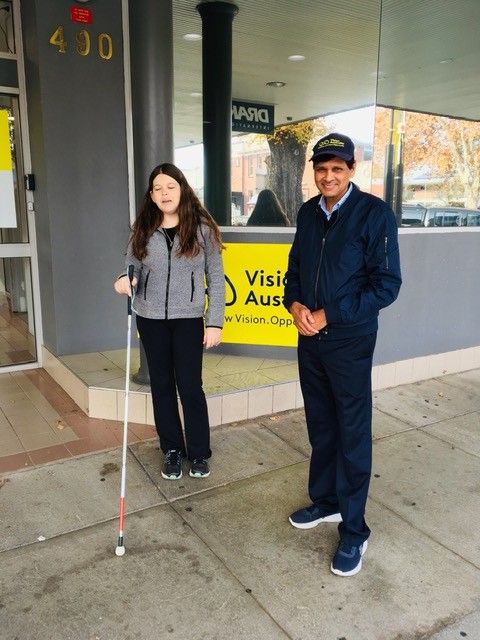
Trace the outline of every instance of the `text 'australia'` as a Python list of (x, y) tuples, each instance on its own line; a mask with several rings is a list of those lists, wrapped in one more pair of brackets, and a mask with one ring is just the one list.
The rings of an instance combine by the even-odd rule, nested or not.
[(262, 269), (253, 271), (245, 270), (245, 274), (248, 282), (251, 288), (246, 297), (245, 305), (250, 304), (264, 306), (270, 306), (277, 307), (282, 305), (283, 299), (283, 295), (269, 293), (263, 293), (258, 289), (263, 288), (271, 289), (272, 288), (283, 288), (286, 281), (286, 276), (282, 271), (278, 270), (274, 273), (267, 273)]

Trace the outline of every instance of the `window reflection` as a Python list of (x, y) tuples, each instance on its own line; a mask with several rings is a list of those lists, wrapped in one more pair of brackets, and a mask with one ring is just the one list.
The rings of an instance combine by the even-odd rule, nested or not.
[(6, 366), (16, 364), (32, 362), (36, 360), (35, 333), (31, 276), (31, 266), (29, 258), (0, 258), (0, 366)]
[(478, 35), (480, 3), (467, 0), (445, 0), (442, 11), (432, 12), (427, 3), (415, 3), (409, 11), (399, 12), (397, 0), (382, 0), (377, 97), (378, 110), (376, 114), (375, 147), (373, 169), (373, 191), (392, 205), (402, 226), (431, 227), (459, 227), (478, 226), (480, 199), (480, 133), (478, 89), (480, 42)]
[(28, 228), (24, 184), (20, 176), (24, 175), (20, 125), (20, 119), (18, 98), (6, 95), (0, 95), (0, 156), (4, 159), (1, 169), (0, 198), (1, 205), (0, 214), (0, 243), (28, 243)]
[[(402, 111), (400, 117), (394, 117), (394, 110), (379, 107), (376, 111), (376, 123), (372, 189), (374, 193), (390, 202), (394, 209), (401, 209), (400, 226), (437, 227), (480, 226), (480, 122), (416, 112)], [(391, 187), (392, 178), (400, 187), (398, 194)], [(401, 123), (401, 131), (395, 130), (395, 123)], [(400, 164), (395, 164), (395, 157), (402, 159)]]
[[(262, 4), (238, 1), (239, 11), (233, 22), (232, 77), (232, 95), (236, 101), (272, 107), (275, 130), (270, 136), (259, 135), (263, 128), (244, 130), (231, 138), (231, 212), (219, 214), (222, 219), (230, 218), (233, 226), (245, 226), (254, 209), (259, 193), (267, 188), (274, 193), (290, 224), (295, 225), (298, 210), (302, 203), (318, 193), (313, 181), (312, 168), (308, 161), (313, 144), (328, 131), (338, 130), (354, 138), (363, 160), (358, 175), (361, 188), (370, 188), (373, 126), (359, 126), (355, 136), (349, 129), (331, 124), (334, 117), (326, 114), (351, 114), (351, 120), (367, 104), (372, 111), (375, 101), (381, 0), (364, 0), (356, 9), (306, 2), (284, 3), (280, 12), (276, 0), (265, 0)], [(204, 191), (203, 176), (203, 159), (196, 156), (203, 137), (201, 42), (187, 42), (184, 37), (186, 33), (200, 33), (202, 26), (198, 11), (185, 12), (174, 2), (174, 45), (175, 79), (174, 141), (176, 149), (176, 162), (201, 198)], [(328, 24), (328, 29), (319, 37), (318, 24)], [(341, 122), (349, 127), (350, 121), (345, 117)], [(193, 156), (199, 160), (192, 166)]]
[[(329, 131), (339, 130), (350, 136), (355, 144), (356, 170), (354, 181), (364, 191), (372, 192), (373, 137), (375, 118), (375, 108), (370, 106), (277, 127), (272, 135), (256, 134), (240, 134), (232, 137), (231, 178), (231, 226), (261, 226), (260, 222), (249, 222), (261, 192), (267, 189), (275, 195), (280, 209), (286, 217), (286, 223), (277, 216), (271, 226), (294, 226), (298, 210), (303, 202), (317, 195), (318, 190), (315, 184), (310, 159), (314, 143)], [(199, 197), (203, 202), (203, 146), (199, 144), (176, 149), (175, 162), (180, 166)]]
[(277, 197), (273, 191), (269, 189), (264, 189), (257, 194), (256, 202), (253, 210), (247, 221), (247, 226), (289, 226), (290, 222), (281, 205)]
[(14, 33), (13, 24), (12, 5), (11, 0), (2, 0), (0, 3), (0, 53), (15, 54)]

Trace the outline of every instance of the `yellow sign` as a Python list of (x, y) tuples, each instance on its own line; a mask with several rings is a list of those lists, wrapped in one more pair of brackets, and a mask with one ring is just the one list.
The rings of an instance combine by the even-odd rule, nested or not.
[(290, 315), (283, 305), (284, 284), (290, 244), (269, 244), (225, 243), (226, 249), (223, 253), (226, 281), (226, 301), (225, 318), (222, 341), (228, 343), (250, 344), (276, 346), (296, 346), (298, 334)]
[(10, 144), (8, 113), (7, 109), (0, 109), (0, 171), (12, 171), (12, 160)]
[(17, 226), (15, 201), (15, 192), (12, 155), (10, 140), (9, 113), (8, 109), (0, 109), (0, 228), (14, 228)]

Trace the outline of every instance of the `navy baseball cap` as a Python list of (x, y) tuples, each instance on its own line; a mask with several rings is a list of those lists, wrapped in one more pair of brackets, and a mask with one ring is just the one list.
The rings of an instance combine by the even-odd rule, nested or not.
[(350, 138), (344, 135), (337, 133), (332, 133), (323, 137), (317, 142), (313, 148), (313, 154), (309, 161), (313, 161), (318, 159), (325, 155), (333, 155), (350, 162), (354, 158), (355, 145)]

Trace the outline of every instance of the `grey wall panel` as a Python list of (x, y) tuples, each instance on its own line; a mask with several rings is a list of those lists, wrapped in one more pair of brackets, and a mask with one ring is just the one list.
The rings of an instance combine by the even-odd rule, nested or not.
[[(32, 138), (38, 140), (32, 144), (33, 170), (39, 174), (38, 189), (35, 197), (37, 213), (41, 287), (46, 343), (57, 355), (104, 349), (118, 345), (125, 334), (123, 304), (112, 292), (112, 279), (122, 266), (122, 255), (128, 232), (128, 205), (121, 0), (106, 0), (89, 4), (93, 14), (93, 25), (84, 25), (70, 22), (69, 4), (59, 0), (28, 0), (22, 4), (25, 28), (29, 36), (26, 42), (27, 94)], [(103, 32), (112, 36), (113, 54), (111, 60), (102, 60), (98, 53), (98, 35)], [(76, 50), (76, 33), (85, 28), (90, 36), (90, 54), (82, 57)], [(66, 43), (66, 53), (61, 53), (48, 40), (59, 25), (63, 26)], [(50, 309), (54, 309), (54, 327), (52, 321)]]
[[(378, 341), (375, 353), (375, 364), (382, 364), (400, 360), (457, 350), (480, 345), (480, 232), (472, 229), (457, 232), (449, 230), (421, 230), (415, 233), (400, 231), (399, 238), (401, 257), (403, 285), (397, 302), (380, 312)], [(225, 242), (292, 243), (294, 231), (268, 234), (252, 231), (229, 232), (225, 229), (223, 236)], [(274, 348), (234, 345), (222, 345), (221, 353), (240, 354), (262, 357), (296, 358), (296, 350), (292, 348)]]
[(480, 345), (480, 232), (472, 230), (453, 232), (435, 230), (430, 233), (426, 231), (413, 234), (400, 232), (400, 243), (403, 285), (398, 300), (390, 307), (381, 312), (379, 333), (375, 360), (378, 364), (467, 348)]

